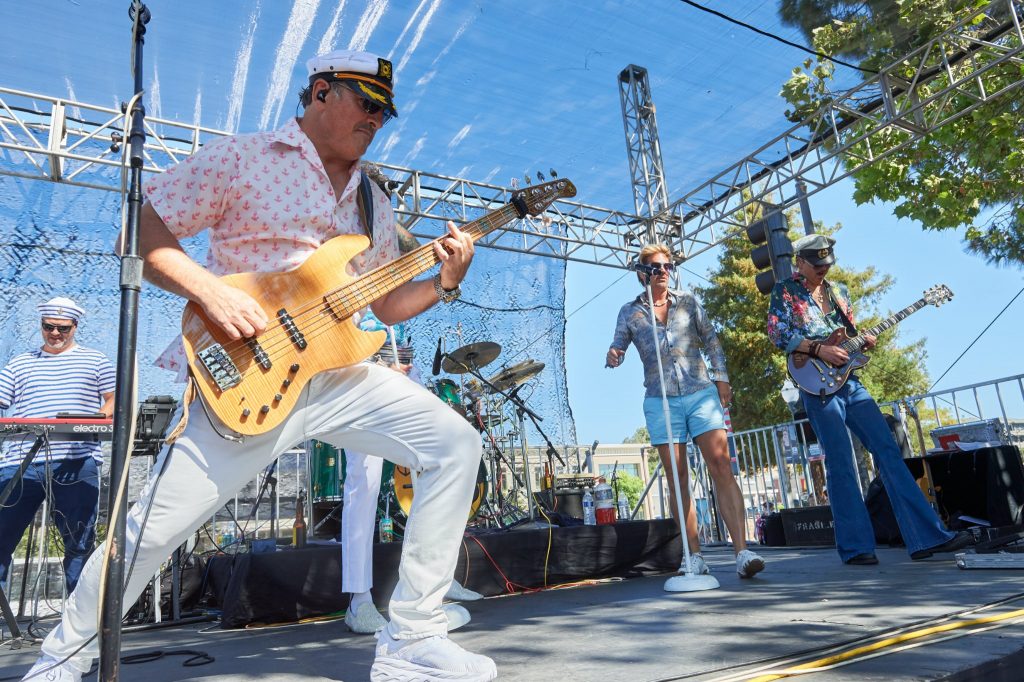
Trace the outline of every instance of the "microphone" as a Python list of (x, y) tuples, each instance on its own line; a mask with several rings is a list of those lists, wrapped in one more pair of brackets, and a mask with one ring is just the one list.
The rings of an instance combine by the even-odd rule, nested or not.
[(629, 269), (650, 276), (654, 274), (654, 269), (652, 266), (636, 261), (630, 264)]
[(437, 376), (440, 372), (441, 367), (442, 355), (441, 346), (443, 337), (439, 337), (436, 352), (433, 360), (432, 369), (432, 375)]

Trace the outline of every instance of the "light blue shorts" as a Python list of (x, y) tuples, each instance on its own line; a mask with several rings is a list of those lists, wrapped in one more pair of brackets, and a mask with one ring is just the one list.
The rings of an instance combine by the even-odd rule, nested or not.
[[(714, 384), (705, 389), (688, 395), (668, 397), (671, 416), (673, 441), (677, 443), (685, 443), (688, 439), (716, 429), (725, 429), (725, 420), (716, 385)], [(668, 444), (669, 440), (666, 428), (662, 397), (646, 397), (643, 404), (647, 427), (651, 438), (652, 445)]]

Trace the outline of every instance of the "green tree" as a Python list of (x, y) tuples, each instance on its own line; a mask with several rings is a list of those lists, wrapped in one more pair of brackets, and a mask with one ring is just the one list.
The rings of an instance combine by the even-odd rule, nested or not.
[(639, 477), (627, 472), (622, 472), (617, 474), (617, 479), (616, 483), (618, 491), (625, 493), (631, 510), (635, 507), (644, 488), (644, 481)]
[[(848, 159), (876, 158), (875, 162), (854, 174), (856, 203), (882, 200), (895, 203), (894, 215), (918, 220), (927, 230), (962, 229), (967, 249), (996, 264), (1024, 262), (1024, 98), (1010, 93), (985, 103), (967, 115), (945, 125), (932, 134), (898, 149), (911, 138), (907, 132), (893, 128), (851, 149)], [(875, 70), (893, 63), (981, 8), (986, 8), (989, 20), (976, 22), (979, 36), (1005, 18), (1005, 5), (984, 0), (780, 0), (781, 20), (802, 30), (817, 52), (859, 61), (862, 68)], [(782, 88), (782, 95), (793, 107), (786, 114), (796, 123), (832, 99), (835, 63), (819, 58), (805, 61)], [(950, 77), (959, 78), (989, 59), (983, 55), (945, 64), (939, 52), (928, 57), (941, 74), (920, 88), (922, 97), (947, 87)], [(992, 93), (1019, 80), (1024, 70), (1019, 62), (992, 67), (987, 89)], [(976, 100), (960, 91), (928, 106), (943, 107), (944, 114), (966, 108)], [(900, 67), (909, 79), (920, 58)]]
[[(757, 290), (754, 281), (756, 270), (749, 257), (751, 246), (746, 240), (737, 238), (725, 241), (720, 250), (717, 268), (710, 274), (708, 286), (694, 288), (714, 324), (725, 351), (733, 396), (731, 415), (733, 428), (737, 431), (788, 421), (791, 417), (779, 391), (786, 375), (784, 355), (770, 343), (766, 334), (766, 318), (768, 299)], [(927, 375), (923, 367), (925, 355), (923, 339), (901, 346), (897, 330), (883, 333), (879, 338), (877, 347), (870, 353), (871, 363), (858, 375), (877, 401), (894, 400), (906, 395), (924, 392), (928, 384)], [(864, 329), (877, 323), (883, 317), (877, 310), (878, 300), (893, 286), (892, 276), (879, 274), (873, 266), (859, 271), (835, 265), (829, 273), (829, 280), (845, 283), (848, 288), (858, 328)], [(838, 227), (826, 229), (819, 225), (818, 232), (834, 233)], [(790, 236), (794, 239), (800, 236), (794, 232)]]
[[(650, 443), (650, 436), (646, 426), (641, 426), (636, 429), (633, 435), (625, 439), (622, 443)], [(656, 447), (649, 447), (646, 452), (648, 467), (650, 471), (654, 470), (660, 460)]]

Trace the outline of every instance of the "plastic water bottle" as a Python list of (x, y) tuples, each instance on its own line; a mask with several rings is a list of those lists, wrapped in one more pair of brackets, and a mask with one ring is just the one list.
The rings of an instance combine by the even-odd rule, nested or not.
[(379, 524), (379, 539), (380, 543), (388, 543), (392, 542), (394, 538), (393, 521), (391, 517), (385, 514), (385, 515), (381, 517)]
[(596, 525), (595, 505), (593, 496), (591, 493), (590, 488), (586, 488), (582, 499), (583, 515), (585, 525)]
[(624, 492), (620, 491), (617, 500), (618, 517), (620, 521), (629, 520), (631, 512), (628, 500)]

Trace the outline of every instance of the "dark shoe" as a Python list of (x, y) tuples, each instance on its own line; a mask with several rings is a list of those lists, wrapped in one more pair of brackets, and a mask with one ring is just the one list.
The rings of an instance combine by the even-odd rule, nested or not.
[(965, 530), (957, 532), (955, 536), (946, 542), (936, 546), (911, 553), (911, 560), (917, 560), (926, 559), (937, 553), (945, 553), (954, 552), (976, 544), (976, 540), (971, 532)]
[(854, 556), (844, 562), (849, 565), (877, 565), (879, 561), (874, 553), (863, 553)]

